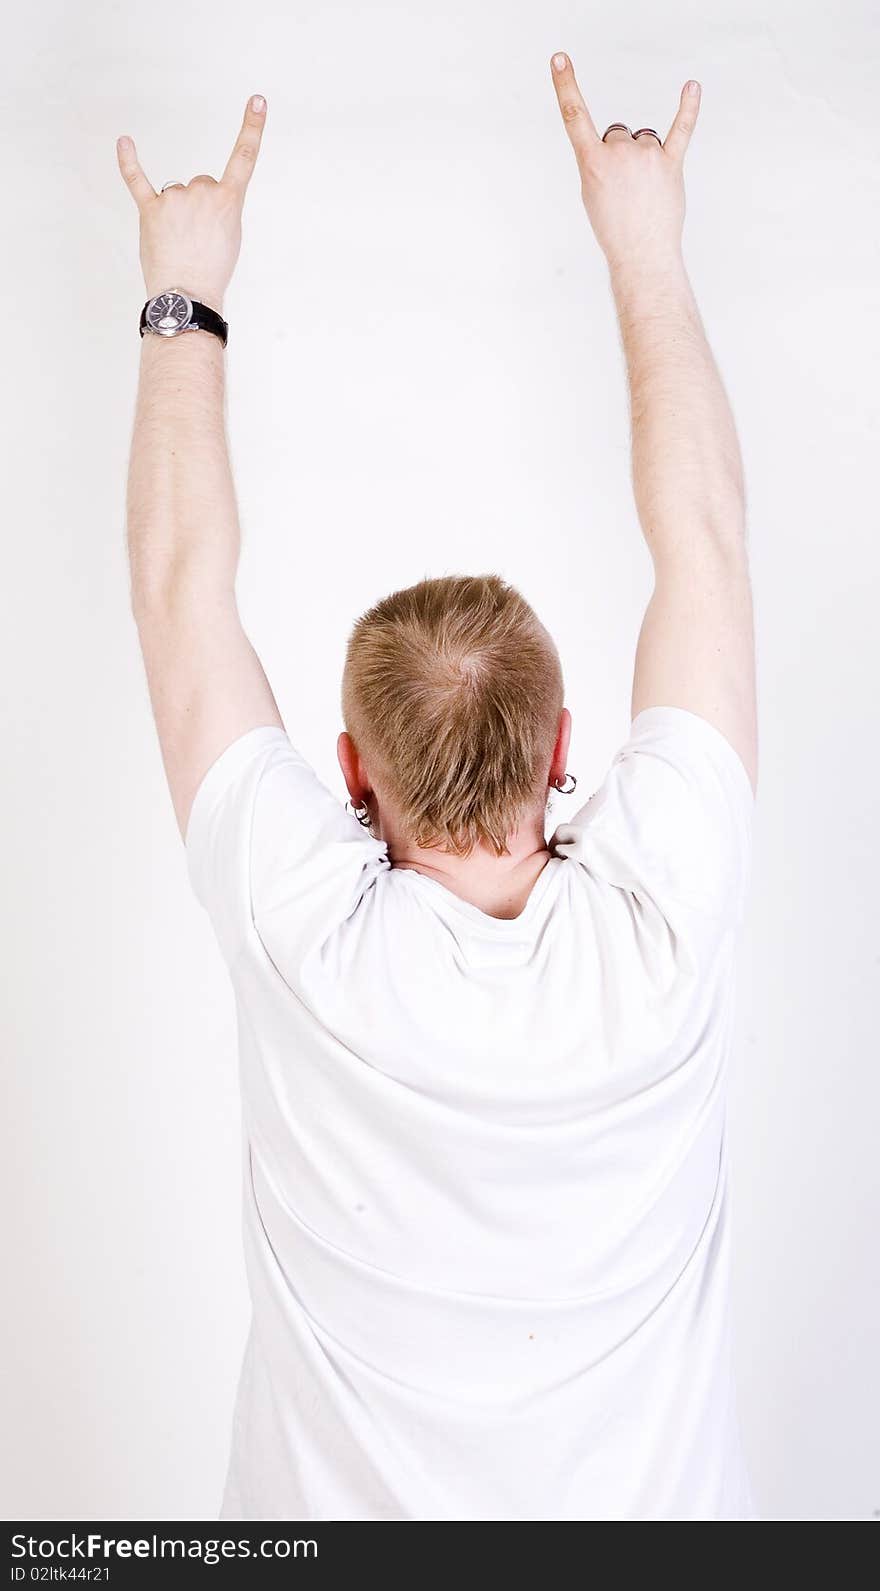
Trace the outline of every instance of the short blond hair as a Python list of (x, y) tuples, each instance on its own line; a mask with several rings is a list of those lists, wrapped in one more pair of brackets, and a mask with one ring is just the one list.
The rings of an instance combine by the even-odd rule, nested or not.
[(478, 842), (506, 855), (506, 840), (522, 818), (545, 805), (549, 775), (564, 700), (560, 659), (553, 641), (521, 594), (495, 574), (427, 579), (385, 597), (357, 620), (349, 638), (342, 687), (344, 724), (361, 757), (394, 802), (408, 838), (417, 844), (468, 856)]

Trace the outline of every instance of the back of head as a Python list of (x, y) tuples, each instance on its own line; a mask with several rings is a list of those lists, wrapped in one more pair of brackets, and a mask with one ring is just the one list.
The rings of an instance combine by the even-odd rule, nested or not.
[(495, 574), (427, 579), (383, 599), (358, 619), (350, 636), (343, 679), (344, 723), (366, 767), (390, 795), (409, 840), (422, 847), (437, 847), (465, 856), (479, 843), (504, 855), (507, 838), (522, 819), (543, 808), (563, 701), (562, 672), (554, 643), (522, 595)]

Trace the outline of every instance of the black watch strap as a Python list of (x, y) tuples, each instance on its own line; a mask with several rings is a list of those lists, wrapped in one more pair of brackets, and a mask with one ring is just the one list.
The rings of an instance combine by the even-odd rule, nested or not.
[[(228, 340), (228, 324), (217, 312), (197, 300), (192, 299), (193, 314), (185, 330), (202, 329), (217, 335), (225, 348)], [(146, 334), (146, 314), (149, 303), (153, 300), (148, 299), (142, 309), (139, 326), (141, 338)]]

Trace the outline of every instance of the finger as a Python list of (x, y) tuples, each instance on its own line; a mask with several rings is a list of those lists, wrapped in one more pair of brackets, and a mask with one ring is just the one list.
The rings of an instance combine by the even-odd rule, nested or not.
[(577, 155), (600, 141), (594, 124), (578, 87), (571, 62), (566, 55), (559, 53), (552, 57), (552, 74), (561, 113), (569, 138)]
[(156, 197), (155, 191), (141, 168), (133, 140), (127, 136), (117, 140), (117, 155), (120, 171), (139, 209), (150, 199)]
[(241, 129), (221, 180), (226, 185), (234, 188), (243, 196), (252, 175), (260, 147), (266, 113), (266, 102), (262, 96), (256, 95), (248, 101)]
[(679, 107), (663, 146), (667, 153), (679, 161), (683, 159), (696, 123), (701, 101), (701, 90), (698, 82), (691, 80), (683, 86)]

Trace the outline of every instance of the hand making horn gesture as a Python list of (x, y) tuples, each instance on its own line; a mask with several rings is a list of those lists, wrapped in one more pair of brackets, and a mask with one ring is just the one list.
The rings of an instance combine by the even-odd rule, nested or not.
[(166, 182), (158, 195), (140, 165), (133, 139), (124, 136), (116, 142), (120, 171), (138, 207), (140, 218), (140, 258), (149, 297), (175, 288), (196, 298), (219, 314), (241, 247), (241, 218), (245, 195), (259, 152), (266, 115), (266, 102), (259, 94), (249, 99), (244, 119), (221, 179), (200, 173), (187, 183)]
[(700, 102), (700, 85), (692, 80), (684, 85), (678, 109), (664, 141), (652, 128), (640, 128), (633, 132), (623, 123), (611, 123), (600, 138), (580, 91), (570, 59), (560, 52), (552, 57), (552, 75), (565, 127), (577, 158), (583, 202), (598, 242), (613, 269), (679, 259), (685, 210), (683, 160), (695, 125)]

